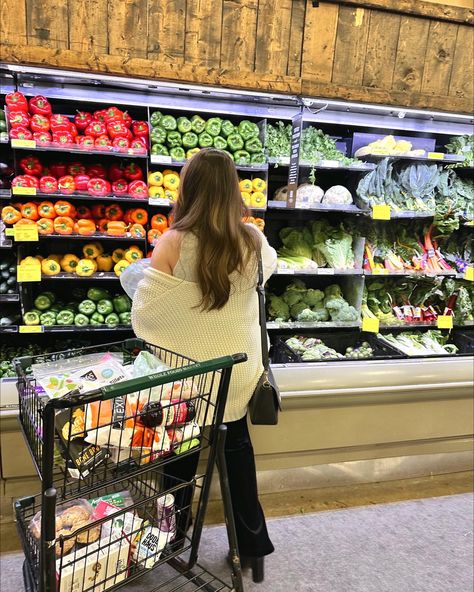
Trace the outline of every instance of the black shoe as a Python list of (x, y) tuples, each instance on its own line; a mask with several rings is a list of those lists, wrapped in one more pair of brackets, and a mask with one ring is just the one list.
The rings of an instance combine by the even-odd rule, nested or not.
[[(252, 569), (252, 578), (254, 583), (260, 583), (264, 581), (264, 557), (254, 557), (250, 556), (240, 555), (240, 562), (242, 570), (250, 568)], [(233, 568), (233, 565), (231, 553), (230, 551), (227, 557), (227, 561), (231, 568)]]

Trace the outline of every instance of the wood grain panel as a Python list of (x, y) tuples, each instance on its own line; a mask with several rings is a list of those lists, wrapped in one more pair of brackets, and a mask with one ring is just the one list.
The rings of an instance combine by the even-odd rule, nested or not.
[(26, 5), (23, 1), (19, 3), (15, 0), (1, 0), (0, 5), (0, 39), (2, 44), (27, 44), (26, 8)]
[(289, 51), (288, 56), (287, 75), (300, 76), (301, 74), (303, 47), (303, 37), (305, 25), (306, 3), (300, 0), (293, 0), (291, 17)]
[(464, 98), (471, 102), (471, 114), (472, 110), (474, 97), (474, 80), (473, 76), (474, 68), (474, 55), (473, 51), (474, 43), (474, 28), (466, 26), (460, 26), (458, 32), (455, 49), (453, 64), (449, 86), (449, 96), (454, 97)]
[(306, 5), (306, 20), (304, 30), (303, 55), (302, 66), (302, 77), (309, 78), (323, 82), (330, 82), (332, 75), (339, 9), (337, 5), (323, 3), (316, 9), (312, 7), (311, 0), (307, 0)]
[(449, 83), (453, 62), (455, 47), (459, 25), (440, 21), (431, 21), (429, 31), (427, 49), (425, 58), (421, 90), (428, 93), (442, 95), (448, 95)]
[(96, 53), (100, 54), (104, 53), (108, 53), (108, 31), (106, 26), (108, 11), (107, 0), (75, 0), (69, 4), (69, 17), (68, 21), (69, 31), (69, 48), (74, 51)]
[(265, 72), (270, 74), (285, 75), (287, 71), (288, 63), (288, 51), (290, 40), (290, 31), (292, 0), (279, 0), (277, 8), (273, 0), (259, 0), (258, 7), (257, 32), (257, 37), (255, 67), (255, 72)]
[(363, 78), (370, 18), (370, 12), (360, 8), (356, 8), (341, 6), (339, 12), (332, 78), (333, 83), (341, 83), (351, 85), (361, 85)]
[[(53, 48), (63, 49), (68, 48), (68, 0), (61, 0), (44, 2), (40, 2), (36, 0), (26, 0), (26, 17), (28, 43), (32, 45), (36, 45)], [(17, 10), (14, 6), (13, 10)]]
[(392, 85), (393, 74), (394, 70), (394, 56), (396, 55), (400, 28), (401, 15), (372, 11), (371, 14), (362, 84), (365, 86), (390, 89)]
[(148, 5), (148, 50), (147, 55), (149, 59), (155, 59), (160, 56), (161, 58), (174, 63), (184, 63), (184, 57), (185, 30), (186, 16), (186, 0), (149, 0)]
[(430, 20), (411, 17), (404, 17), (401, 19), (399, 40), (394, 72), (392, 88), (396, 90), (419, 92), (421, 88), (430, 22)]
[(220, 64), (222, 68), (229, 69), (235, 69), (245, 71), (253, 71), (255, 62), (257, 16), (258, 0), (223, 0), (223, 6), (221, 54), (221, 59)]
[(185, 44), (185, 63), (194, 64), (205, 67), (218, 67), (220, 62), (220, 50), (222, 27), (222, 2), (213, 0), (187, 0), (186, 15)]
[(125, 0), (115, 1), (113, 0), (108, 3), (108, 25), (109, 53), (112, 55), (119, 55), (129, 57), (147, 57), (148, 17), (148, 4), (147, 0)]

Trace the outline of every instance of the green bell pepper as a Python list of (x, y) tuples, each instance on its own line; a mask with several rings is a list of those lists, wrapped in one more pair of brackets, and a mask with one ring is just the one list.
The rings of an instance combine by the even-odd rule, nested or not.
[(90, 324), (93, 325), (100, 325), (104, 324), (105, 319), (103, 315), (97, 312), (94, 312), (90, 318)]
[(90, 288), (87, 292), (87, 298), (92, 301), (96, 302), (102, 299), (110, 299), (110, 293), (108, 290), (101, 288)]
[(131, 313), (129, 312), (124, 312), (119, 314), (120, 323), (126, 325), (130, 325), (131, 323)]
[(74, 316), (74, 324), (79, 327), (89, 325), (89, 318), (85, 315), (81, 313), (78, 314)]
[(34, 304), (35, 308), (41, 311), (45, 311), (51, 307), (52, 303), (48, 295), (47, 295), (43, 293), (38, 295), (34, 301)]
[(151, 154), (156, 155), (164, 155), (168, 156), (169, 154), (168, 148), (163, 144), (153, 144), (151, 150)]
[(111, 300), (105, 299), (101, 299), (97, 304), (97, 312), (98, 312), (103, 315), (107, 315), (113, 312), (113, 305)]
[(259, 130), (258, 125), (250, 121), (246, 120), (243, 120), (239, 123), (238, 130), (239, 133), (245, 141), (253, 137), (257, 137), (259, 134)]
[(175, 118), (173, 116), (169, 115), (164, 115), (160, 122), (161, 127), (162, 127), (167, 131), (171, 131), (176, 130), (177, 126), (177, 122)]
[(170, 155), (173, 160), (179, 162), (184, 161), (186, 158), (184, 149), (182, 147), (178, 146), (179, 147), (175, 147), (170, 150)]
[(234, 155), (235, 163), (239, 165), (244, 165), (249, 164), (250, 160), (250, 153), (245, 150), (239, 150), (234, 152)]
[(246, 150), (250, 153), (258, 153), (263, 151), (263, 145), (259, 138), (257, 137), (253, 137), (245, 142), (245, 150)]
[(59, 312), (56, 318), (56, 324), (59, 325), (72, 325), (74, 322), (74, 316), (75, 316), (73, 312), (69, 310), (61, 310), (63, 311)]
[(265, 164), (266, 162), (266, 157), (264, 153), (262, 152), (258, 153), (256, 153), (251, 155), (251, 164)]
[(71, 298), (77, 301), (80, 301), (86, 298), (87, 290), (88, 289), (80, 287), (76, 287), (72, 289)]
[(153, 128), (150, 134), (151, 143), (154, 144), (162, 144), (166, 141), (167, 133), (165, 129), (160, 126), (158, 126)]
[(188, 132), (183, 135), (182, 140), (182, 144), (184, 148), (190, 149), (195, 148), (198, 144), (198, 135), (193, 132)]
[(213, 117), (215, 118), (210, 118), (206, 123), (205, 127), (205, 131), (209, 134), (214, 137), (219, 135), (221, 131), (222, 124), (222, 120), (221, 118)]
[(40, 323), (40, 316), (39, 312), (31, 310), (31, 311), (26, 312), (23, 316), (23, 321), (25, 325), (39, 325)]
[(156, 111), (151, 114), (150, 121), (151, 125), (154, 126), (154, 127), (159, 125), (163, 117), (163, 115), (160, 111)]
[(242, 138), (238, 133), (235, 133), (230, 135), (227, 139), (228, 149), (233, 152), (243, 149), (244, 145), (244, 142)]
[[(85, 315), (89, 316), (93, 314), (96, 310), (96, 303), (90, 299), (86, 299), (81, 302), (78, 307), (79, 312)], [(101, 300), (98, 302), (102, 302), (105, 300)]]
[(53, 304), (54, 304), (56, 300), (56, 296), (53, 292), (49, 291), (45, 291), (40, 294), (48, 297), (52, 305)]
[(213, 143), (214, 147), (217, 149), (223, 150), (227, 148), (227, 141), (221, 136), (216, 136), (215, 138), (214, 136)]
[(198, 115), (194, 115), (191, 119), (191, 123), (192, 131), (197, 134), (199, 135), (200, 134), (204, 131), (206, 123), (204, 119)]
[(131, 312), (131, 301), (127, 295), (123, 294), (123, 295), (116, 296), (113, 300), (113, 307), (115, 312), (121, 314), (119, 313)]
[(186, 117), (179, 117), (177, 120), (177, 125), (178, 131), (184, 134), (191, 131), (192, 129), (192, 124), (190, 120)]
[(121, 323), (118, 315), (115, 313), (111, 313), (106, 316), (105, 321), (106, 324), (111, 326), (115, 326)]
[(187, 150), (186, 155), (186, 159), (190, 159), (193, 155), (200, 151), (200, 148), (196, 148), (198, 147)]
[(172, 148), (177, 147), (182, 145), (182, 137), (180, 132), (177, 131), (167, 132), (167, 138), (166, 138), (169, 148)]
[(200, 134), (198, 139), (199, 145), (202, 148), (209, 147), (213, 145), (213, 138), (209, 133), (205, 132), (204, 132)]
[(43, 325), (47, 326), (51, 326), (55, 325), (57, 321), (57, 317), (56, 313), (55, 313), (50, 310), (48, 310), (40, 315), (40, 324)]
[(229, 120), (225, 120), (222, 122), (221, 131), (221, 135), (225, 137), (226, 138), (230, 135), (234, 133), (235, 133), (236, 129), (233, 123)]

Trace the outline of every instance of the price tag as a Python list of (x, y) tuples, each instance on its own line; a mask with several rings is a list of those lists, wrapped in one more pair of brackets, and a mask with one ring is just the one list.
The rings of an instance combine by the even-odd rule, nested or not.
[(362, 322), (362, 331), (377, 333), (379, 332), (379, 319), (375, 318), (363, 317)]
[(372, 218), (378, 220), (390, 220), (391, 218), (391, 211), (390, 206), (386, 205), (374, 205), (372, 208)]
[(336, 160), (322, 160), (317, 164), (322, 167), (333, 168), (337, 168), (340, 166), (340, 162)]
[(439, 315), (437, 318), (437, 327), (440, 329), (452, 329), (453, 327), (453, 316), (451, 315)]
[(308, 202), (297, 202), (296, 206), (298, 210), (299, 209), (310, 209), (310, 208), (312, 204)]
[(165, 155), (151, 155), (151, 163), (154, 164), (168, 164), (172, 162), (172, 160), (171, 156)]
[(280, 274), (287, 275), (294, 275), (295, 271), (294, 269), (286, 268), (282, 268), (278, 270), (279, 275)]
[(427, 156), (430, 159), (444, 160), (445, 155), (444, 153), (434, 152), (429, 152)]
[(38, 190), (34, 187), (13, 187), (12, 190), (13, 195), (28, 195), (35, 196)]
[(9, 236), (13, 237), (14, 235), (14, 230), (13, 228), (9, 228), (5, 230), (5, 236)]
[(319, 275), (333, 275), (335, 274), (335, 270), (332, 268), (318, 268), (317, 273)]
[(160, 206), (158, 205), (165, 206), (169, 206), (170, 204), (170, 200), (163, 198), (149, 198), (148, 201), (149, 205), (155, 205)]
[(376, 268), (372, 269), (372, 274), (375, 275), (387, 275), (389, 274), (389, 270), (384, 268)]
[(468, 267), (467, 267), (464, 274), (464, 279), (468, 281), (474, 281), (474, 267), (472, 266)]
[(28, 265), (26, 264), (17, 266), (17, 282), (41, 282), (41, 265)]
[(15, 139), (11, 139), (11, 144), (12, 148), (24, 148), (35, 149), (36, 147), (36, 142), (35, 140)]
[(45, 328), (41, 325), (20, 325), (18, 329), (19, 329), (19, 333), (43, 333)]
[(34, 225), (25, 225), (15, 226), (13, 230), (14, 230), (14, 240), (20, 242), (36, 242), (39, 240), (38, 233), (38, 228), (35, 223)]

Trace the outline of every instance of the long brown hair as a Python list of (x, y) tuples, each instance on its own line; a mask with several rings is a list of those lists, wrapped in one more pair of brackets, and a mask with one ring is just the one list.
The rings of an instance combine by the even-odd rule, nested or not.
[(235, 271), (242, 272), (252, 256), (260, 247), (258, 235), (241, 221), (242, 216), (249, 214), (242, 200), (236, 168), (231, 158), (224, 151), (206, 147), (195, 154), (182, 169), (178, 197), (173, 211), (174, 219), (172, 228), (193, 233), (198, 237), (197, 276), (202, 295), (200, 306), (204, 310), (221, 309), (228, 301), (231, 289), (230, 275)]

